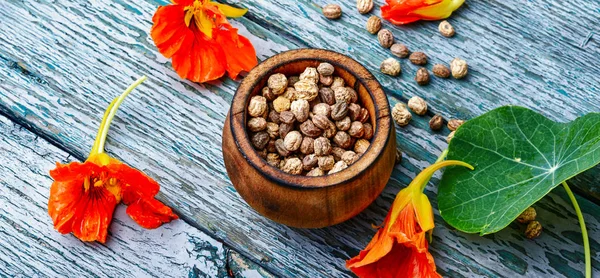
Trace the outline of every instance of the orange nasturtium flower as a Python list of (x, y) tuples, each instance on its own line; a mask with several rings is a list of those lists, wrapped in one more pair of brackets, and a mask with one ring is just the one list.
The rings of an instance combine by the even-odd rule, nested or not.
[(464, 0), (386, 0), (387, 5), (381, 7), (382, 17), (386, 19), (394, 24), (399, 25), (405, 24), (421, 20), (437, 20), (447, 18), (464, 3)]
[(449, 160), (435, 163), (424, 170), (411, 182), (409, 186), (400, 191), (396, 197), (389, 212), (384, 221), (384, 225), (380, 228), (366, 248), (355, 257), (346, 262), (346, 267), (360, 277), (384, 278), (413, 277), (423, 278), (430, 277), (441, 277), (436, 271), (434, 259), (428, 251), (428, 243), (425, 232), (431, 232), (434, 227), (433, 210), (427, 197), (423, 192), (425, 186), (435, 171), (445, 166), (458, 165), (473, 169), (471, 165), (458, 161)]
[(50, 197), (48, 203), (48, 212), (52, 219), (56, 230), (63, 234), (72, 232), (79, 240), (106, 242), (108, 226), (111, 222), (115, 206), (121, 201), (128, 206), (126, 211), (128, 215), (142, 227), (151, 229), (158, 227), (162, 224), (178, 218), (171, 209), (153, 197), (160, 191), (158, 183), (140, 171), (132, 168), (105, 153), (104, 148), (110, 124), (116, 113), (118, 108), (128, 94), (139, 84), (147, 79), (144, 75), (133, 84), (110, 104), (104, 116), (90, 155), (84, 163), (74, 162), (64, 165), (57, 162), (55, 169), (49, 172), (54, 181), (50, 190)]
[(153, 26), (151, 30), (151, 36), (161, 54), (168, 58), (172, 58), (172, 65), (181, 78), (185, 78), (195, 82), (206, 82), (220, 78), (227, 72), (232, 79), (236, 78), (241, 71), (250, 71), (257, 63), (255, 49), (248, 39), (237, 34), (237, 29), (228, 24), (227, 17), (242, 17), (248, 9), (240, 9), (207, 0), (173, 0), (173, 4), (159, 7), (153, 17)]

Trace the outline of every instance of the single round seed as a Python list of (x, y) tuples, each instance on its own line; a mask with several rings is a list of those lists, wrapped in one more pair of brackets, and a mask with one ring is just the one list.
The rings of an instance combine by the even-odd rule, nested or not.
[(382, 25), (381, 20), (378, 16), (373, 15), (367, 20), (366, 27), (367, 31), (372, 34), (376, 34), (381, 28)]
[(414, 112), (419, 115), (425, 115), (427, 111), (427, 104), (424, 99), (421, 98), (421, 97), (415, 96), (408, 100), (408, 107)]
[(381, 46), (385, 48), (389, 48), (393, 45), (394, 41), (394, 37), (391, 31), (387, 29), (381, 29), (378, 33), (378, 40)]
[(438, 114), (431, 118), (430, 122), (429, 123), (430, 129), (435, 131), (440, 130), (443, 126), (443, 121), (444, 121), (441, 115)]
[(429, 84), (430, 79), (429, 74), (426, 68), (422, 67), (418, 69), (416, 73), (415, 80), (419, 85), (425, 85)]
[(405, 45), (401, 43), (394, 43), (390, 48), (392, 54), (396, 56), (401, 58), (405, 58), (408, 57), (409, 53), (410, 53), (408, 47)]
[(447, 78), (449, 77), (451, 73), (449, 68), (444, 65), (440, 64), (435, 64), (433, 67), (432, 71), (435, 76), (442, 78)]
[(388, 58), (381, 63), (380, 70), (383, 73), (392, 76), (397, 76), (401, 73), (401, 68), (400, 64), (396, 59), (392, 58)]
[(357, 0), (357, 8), (360, 14), (365, 14), (370, 12), (373, 8), (374, 4), (373, 5), (373, 0)]
[(455, 33), (455, 31), (453, 27), (448, 21), (445, 20), (439, 23), (438, 29), (441, 34), (446, 37), (452, 37)]
[(342, 14), (342, 10), (340, 6), (335, 4), (328, 4), (324, 6), (323, 5), (322, 12), (323, 14), (326, 18), (331, 19), (336, 19), (340, 18)]
[(414, 53), (410, 54), (409, 59), (411, 62), (412, 63), (416, 65), (423, 65), (427, 64), (427, 59), (428, 61), (426, 54), (422, 52), (412, 52)]

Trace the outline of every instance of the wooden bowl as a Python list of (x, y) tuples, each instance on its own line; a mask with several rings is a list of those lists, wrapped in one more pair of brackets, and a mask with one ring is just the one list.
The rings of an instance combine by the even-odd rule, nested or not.
[[(233, 99), (223, 130), (222, 148), (227, 172), (235, 188), (248, 204), (261, 214), (277, 222), (294, 227), (315, 228), (333, 225), (344, 221), (358, 214), (374, 201), (384, 188), (390, 177), (395, 164), (396, 148), (395, 134), (388, 101), (379, 83), (371, 73), (356, 61), (344, 55), (331, 51), (316, 49), (302, 49), (285, 52), (274, 56), (255, 67), (241, 83)], [(315, 177), (288, 174), (268, 164), (253, 147), (246, 129), (248, 101), (251, 97), (261, 93), (261, 89), (266, 85), (268, 77), (275, 73), (282, 73), (287, 76), (298, 75), (307, 67), (317, 67), (320, 62), (328, 62), (335, 67), (335, 75), (342, 77), (348, 86), (353, 87), (358, 94), (362, 105), (370, 112), (370, 121), (375, 130), (370, 147), (359, 160), (343, 171), (330, 175)]]

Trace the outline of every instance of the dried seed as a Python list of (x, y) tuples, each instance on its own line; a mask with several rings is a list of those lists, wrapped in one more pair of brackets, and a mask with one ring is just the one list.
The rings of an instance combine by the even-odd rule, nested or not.
[(331, 110), (331, 118), (336, 121), (341, 120), (348, 114), (348, 104), (345, 102), (339, 102), (334, 105), (333, 106)]
[(311, 170), (306, 174), (306, 176), (310, 176), (314, 177), (319, 176), (323, 176), (325, 174), (324, 171), (319, 168), (315, 168)]
[(290, 99), (286, 98), (282, 96), (278, 96), (273, 102), (274, 110), (281, 113), (281, 112), (286, 111), (290, 109), (291, 102)]
[(268, 122), (266, 125), (266, 130), (270, 137), (273, 138), (273, 139), (278, 137), (279, 135), (279, 125), (273, 122)]
[(367, 20), (366, 27), (367, 31), (372, 34), (376, 34), (381, 28), (382, 25), (381, 20), (378, 16), (373, 15)]
[(381, 46), (385, 48), (389, 48), (393, 45), (394, 41), (394, 37), (391, 31), (387, 29), (381, 29), (378, 33), (378, 40)]
[(517, 219), (518, 222), (521, 223), (525, 224), (535, 220), (537, 215), (537, 214), (536, 210), (532, 207), (529, 207), (518, 216)]
[(421, 97), (415, 96), (408, 100), (408, 107), (414, 112), (419, 115), (425, 115), (427, 111), (427, 104), (424, 99), (421, 98)]
[(447, 136), (446, 140), (448, 144), (449, 144), (454, 137), (455, 133), (455, 131), (453, 131)]
[(255, 96), (251, 98), (251, 99), (248, 106), (248, 112), (250, 116), (255, 117), (261, 117), (267, 110), (267, 101), (265, 97), (261, 96)]
[(374, 131), (372, 125), (368, 123), (365, 123), (363, 126), (364, 132), (363, 139), (365, 139), (369, 140), (373, 137), (374, 133)]
[(457, 79), (459, 79), (463, 78), (467, 75), (468, 71), (468, 65), (466, 61), (459, 58), (456, 58), (451, 61), (450, 65), (452, 76)]
[(342, 14), (342, 10), (340, 6), (335, 4), (328, 4), (324, 6), (323, 5), (322, 12), (323, 14), (326, 18), (331, 19), (336, 19), (340, 18)]
[(449, 77), (451, 73), (449, 68), (444, 65), (440, 64), (435, 64), (433, 67), (432, 72), (433, 72), (435, 76), (442, 78), (447, 78)]
[(347, 116), (341, 120), (337, 121), (336, 122), (335, 124), (338, 130), (345, 131), (349, 130), (352, 122), (350, 117), (348, 116)]
[(327, 117), (329, 117), (331, 110), (331, 106), (326, 103), (319, 103), (315, 105), (312, 110), (313, 114), (317, 115), (321, 115)]
[(318, 166), (321, 170), (328, 171), (332, 169), (335, 163), (334, 157), (331, 155), (327, 155), (329, 156), (319, 156), (318, 159)]
[(304, 157), (302, 161), (304, 170), (310, 171), (312, 169), (318, 165), (318, 160), (316, 155), (314, 154), (309, 154)]
[(345, 82), (344, 79), (338, 76), (336, 78), (335, 76), (333, 82), (330, 87), (333, 89), (337, 87), (343, 87), (345, 86)]
[(291, 103), (290, 110), (298, 121), (300, 122), (304, 122), (308, 119), (310, 111), (310, 107), (308, 101), (303, 99), (298, 99), (300, 100), (296, 100)]
[(270, 166), (278, 167), (281, 161), (281, 157), (279, 154), (275, 153), (268, 153), (266, 159), (268, 164), (272, 165)]
[(354, 121), (356, 122), (352, 122), (350, 129), (348, 130), (348, 134), (353, 137), (359, 138), (363, 137), (364, 133), (364, 127), (362, 123), (358, 121)]
[(418, 69), (416, 73), (415, 80), (419, 85), (425, 85), (429, 84), (430, 79), (429, 74), (426, 68), (422, 67)]
[(266, 129), (267, 125), (267, 123), (265, 119), (261, 117), (255, 117), (257, 118), (252, 118), (249, 120), (248, 121), (247, 125), (249, 130), (253, 132), (257, 132)]
[(299, 126), (300, 131), (306, 136), (312, 137), (316, 137), (322, 134), (322, 130), (317, 127), (312, 120), (308, 120), (304, 122)]
[(422, 52), (412, 52), (414, 53), (410, 54), (409, 59), (411, 62), (412, 63), (416, 65), (423, 65), (427, 64), (427, 59), (428, 61), (426, 54)]
[(302, 161), (298, 158), (290, 158), (285, 160), (284, 159), (285, 163), (281, 169), (284, 172), (296, 175), (301, 174), (303, 169)]
[(326, 86), (330, 86), (333, 82), (333, 77), (331, 76), (324, 76), (320, 74), (319, 76), (319, 80), (322, 85)]
[(270, 76), (267, 83), (268, 83), (268, 87), (272, 92), (273, 94), (278, 95), (279, 95), (284, 92), (284, 91), (288, 86), (288, 82), (287, 78), (284, 74), (278, 73)]
[(342, 156), (346, 151), (345, 149), (341, 148), (336, 146), (332, 148), (332, 154), (337, 161), (341, 160)]
[(370, 143), (368, 140), (362, 139), (358, 139), (360, 140), (357, 140), (354, 146), (354, 151), (358, 154), (362, 154), (366, 152), (370, 145)]
[(365, 14), (370, 12), (373, 8), (374, 4), (373, 5), (373, 0), (357, 0), (357, 8), (360, 14)]
[(383, 73), (392, 76), (397, 76), (401, 73), (401, 68), (400, 64), (396, 59), (392, 58), (388, 58), (381, 63), (380, 70)]
[(430, 121), (429, 123), (430, 129), (435, 131), (440, 130), (443, 126), (443, 121), (444, 121), (441, 115), (437, 114), (438, 115), (433, 116)]
[(322, 115), (318, 114), (313, 114), (311, 118), (312, 118), (312, 121), (315, 125), (317, 127), (324, 130), (329, 128), (330, 127), (332, 123), (327, 116)]
[(275, 147), (278, 154), (283, 157), (286, 157), (290, 155), (290, 151), (288, 151), (286, 147), (283, 139), (277, 139), (275, 142)]
[(285, 138), (286, 135), (293, 129), (293, 125), (291, 124), (281, 123), (279, 127), (279, 134), (281, 138)]
[(315, 155), (320, 156), (328, 155), (330, 154), (332, 150), (332, 146), (331, 145), (330, 140), (324, 137), (320, 137), (316, 139), (315, 139), (313, 144), (315, 145), (313, 147)]
[(316, 84), (319, 82), (319, 74), (316, 68), (311, 67), (307, 67), (302, 74), (299, 75), (300, 80), (306, 80), (311, 81)]
[(301, 80), (297, 82), (294, 86), (294, 87), (296, 91), (296, 98), (299, 99), (304, 99), (308, 101), (312, 101), (314, 99), (318, 96), (319, 89), (317, 84), (311, 80), (307, 79), (301, 79)]
[(455, 31), (453, 27), (448, 21), (445, 20), (439, 23), (438, 29), (441, 34), (446, 37), (452, 37), (455, 33)]
[(334, 66), (329, 63), (323, 62), (325, 63), (320, 63), (317, 68), (317, 70), (321, 75), (326, 76), (331, 76), (334, 72)]
[(335, 94), (333, 90), (333, 89), (325, 87), (324, 87), (319, 90), (319, 95), (322, 102), (327, 104), (330, 105), (336, 104), (335, 103)]
[(525, 236), (529, 239), (533, 239), (539, 237), (542, 231), (542, 227), (540, 222), (536, 221), (531, 221), (527, 226), (525, 232), (524, 231)]
[(333, 174), (341, 171), (349, 167), (348, 166), (344, 161), (339, 161), (335, 163), (333, 167), (328, 173), (329, 174)]
[(398, 103), (393, 107), (392, 112), (392, 116), (395, 121), (398, 125), (402, 127), (408, 125), (412, 117), (412, 115), (404, 103)]
[(350, 165), (356, 162), (360, 157), (361, 156), (357, 155), (354, 151), (347, 151), (342, 154), (341, 159), (343, 161), (348, 165)]
[(465, 121), (463, 120), (456, 119), (452, 119), (448, 122), (447, 126), (449, 130), (454, 131), (458, 129)]
[(333, 139), (334, 143), (338, 145), (340, 147), (346, 149), (350, 148), (352, 144), (351, 136), (347, 133), (344, 131), (337, 131)]
[(267, 132), (263, 131), (261, 132), (255, 133), (251, 138), (252, 143), (256, 149), (261, 150), (263, 150), (266, 146), (270, 138)]
[(297, 150), (299, 149), (302, 142), (302, 138), (303, 138), (300, 132), (293, 130), (295, 131), (291, 131), (285, 136), (284, 141), (284, 145), (287, 150), (292, 152)]
[(407, 46), (401, 43), (394, 43), (390, 48), (392, 54), (396, 56), (401, 58), (405, 58), (408, 57), (409, 53), (409, 50)]
[(310, 154), (314, 152), (314, 139), (310, 137), (307, 136), (303, 138), (302, 141), (300, 148), (300, 152), (304, 154)]
[(267, 101), (272, 101), (277, 97), (268, 87), (264, 87), (262, 90), (262, 96), (266, 98)]

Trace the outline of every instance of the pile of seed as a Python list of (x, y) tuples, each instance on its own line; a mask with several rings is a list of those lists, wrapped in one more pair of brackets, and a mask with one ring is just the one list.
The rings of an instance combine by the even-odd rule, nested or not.
[(335, 68), (330, 63), (320, 63), (317, 68), (308, 67), (298, 76), (286, 76), (280, 73), (274, 74), (268, 78), (267, 86), (262, 89), (262, 95), (253, 96), (249, 102), (247, 127), (253, 146), (269, 164), (291, 174), (311, 176), (319, 176), (335, 173), (345, 169), (359, 159), (369, 146), (374, 133), (373, 127), (369, 122), (369, 112), (360, 105), (357, 92), (352, 87), (346, 87), (344, 79), (334, 75)]

